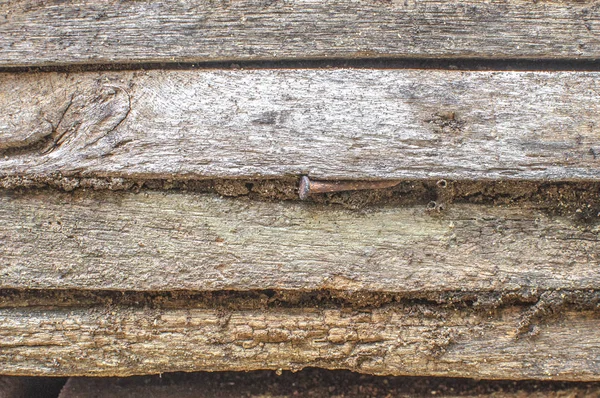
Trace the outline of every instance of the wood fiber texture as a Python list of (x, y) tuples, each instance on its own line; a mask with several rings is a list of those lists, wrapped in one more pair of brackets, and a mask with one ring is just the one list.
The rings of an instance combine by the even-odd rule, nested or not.
[(128, 307), (115, 304), (109, 306), (73, 307), (28, 307), (0, 309), (3, 325), (0, 331), (2, 372), (6, 374), (53, 375), (122, 376), (176, 371), (278, 369), (298, 370), (306, 366), (351, 370), (374, 374), (521, 379), (541, 379), (595, 381), (600, 379), (600, 344), (598, 311), (561, 311), (549, 318), (534, 321), (534, 334), (519, 334), (521, 321), (528, 313), (529, 306), (509, 306), (490, 311), (428, 304), (399, 304), (360, 310), (331, 308), (214, 309), (191, 308), (165, 309), (150, 306)]
[(426, 206), (388, 207), (355, 210), (293, 202), (263, 202), (244, 199), (225, 199), (212, 195), (147, 191), (137, 194), (130, 192), (85, 192), (61, 193), (49, 191), (22, 193), (4, 191), (0, 197), (0, 288), (151, 290), (172, 290), (329, 289), (401, 292), (460, 290), (475, 291), (515, 291), (525, 289), (597, 289), (600, 285), (600, 224), (581, 225), (566, 217), (552, 216), (527, 205), (508, 208), (455, 203), (441, 214), (428, 211)]
[(426, 1), (306, 0), (180, 1), (163, 3), (148, 1), (104, 1), (84, 0), (76, 2), (21, 0), (10, 0), (0, 3), (0, 66), (64, 65), (83, 63), (180, 62), (212, 61), (398, 57), (405, 58), (494, 58), (595, 59), (600, 57), (600, 5), (593, 1), (455, 1), (430, 0)]
[(213, 71), (167, 71), (55, 74), (0, 74), (0, 140), (0, 177), (33, 176), (107, 176), (133, 178), (276, 178), (306, 174), (317, 178), (346, 179), (410, 179), (433, 178), (470, 179), (547, 179), (552, 180), (599, 179), (600, 173), (600, 72), (468, 72), (421, 70), (217, 70)]
[[(423, 205), (366, 207), (360, 210), (295, 201), (262, 201), (182, 191), (109, 191), (29, 189), (36, 181), (102, 179), (133, 184), (150, 180), (292, 180), (302, 175), (330, 180), (460, 180), (567, 181), (600, 180), (600, 72), (541, 72), (363, 69), (208, 69), (75, 72), (77, 65), (100, 64), (100, 70), (133, 63), (218, 62), (386, 58), (391, 59), (594, 60), (600, 58), (600, 2), (446, 1), (289, 0), (195, 1), (7, 1), (0, 2), (0, 99), (0, 372), (7, 375), (48, 376), (122, 376), (184, 371), (298, 370), (310, 366), (375, 374), (584, 381), (600, 381), (600, 320), (597, 299), (570, 301), (566, 297), (594, 297), (600, 287), (600, 222), (585, 222), (527, 203), (511, 207), (455, 203), (440, 213)], [(66, 66), (71, 73), (21, 71), (30, 66)], [(194, 296), (238, 297), (231, 301), (200, 303)], [(244, 295), (266, 296), (263, 307), (245, 301)], [(75, 300), (85, 294), (101, 297), (95, 301)], [(30, 298), (10, 302), (10, 294)], [(294, 293), (310, 299), (294, 302)], [(368, 303), (367, 296), (386, 298)]]

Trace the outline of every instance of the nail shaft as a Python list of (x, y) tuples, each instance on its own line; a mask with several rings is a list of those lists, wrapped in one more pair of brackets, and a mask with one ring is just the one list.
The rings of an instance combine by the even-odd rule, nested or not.
[(311, 194), (318, 193), (322, 193), (357, 190), (378, 189), (388, 188), (398, 185), (401, 181), (389, 181), (391, 180), (384, 181), (318, 181), (310, 180), (308, 176), (302, 176), (299, 187), (299, 196), (301, 200), (307, 199)]

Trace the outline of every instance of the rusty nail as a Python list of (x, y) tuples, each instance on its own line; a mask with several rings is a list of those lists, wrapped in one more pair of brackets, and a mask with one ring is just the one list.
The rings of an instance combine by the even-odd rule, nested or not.
[(381, 189), (397, 186), (401, 181), (385, 180), (387, 181), (318, 181), (310, 180), (308, 176), (302, 176), (299, 187), (299, 196), (301, 200), (306, 200), (312, 193), (321, 193), (345, 191), (373, 189)]

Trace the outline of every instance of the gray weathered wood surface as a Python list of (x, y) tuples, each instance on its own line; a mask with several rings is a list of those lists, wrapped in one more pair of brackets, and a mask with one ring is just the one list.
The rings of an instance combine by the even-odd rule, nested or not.
[(555, 316), (535, 322), (536, 335), (518, 335), (517, 330), (528, 307), (510, 306), (489, 312), (424, 304), (405, 305), (399, 304), (374, 309), (280, 308), (255, 310), (241, 310), (189, 308), (171, 309), (120, 306), (116, 303), (109, 306), (94, 306), (85, 308), (39, 307), (1, 308), (0, 359), (3, 373), (18, 375), (89, 375), (104, 376), (160, 373), (172, 371), (279, 369), (300, 369), (306, 366), (353, 370), (372, 374), (452, 376), (486, 378), (574, 380), (589, 381), (600, 380), (600, 320), (597, 312), (562, 310)]
[[(550, 214), (529, 203), (512, 208), (458, 203), (435, 215), (423, 206), (365, 208), (359, 211), (310, 203), (221, 199), (215, 195), (178, 192), (103, 192), (1, 189), (0, 194), (0, 373), (16, 375), (125, 375), (202, 370), (300, 369), (307, 366), (347, 369), (376, 374), (600, 381), (600, 319), (597, 303), (561, 301), (561, 291), (592, 294), (600, 287), (600, 224)], [(0, 73), (0, 187), (27, 186), (27, 180), (44, 181), (66, 177), (112, 177), (128, 179), (291, 179), (303, 175), (324, 179), (598, 180), (600, 176), (600, 72), (463, 72), (447, 70), (313, 69), (210, 70), (206, 69), (62, 73)], [(589, 60), (600, 58), (600, 2), (501, 2), (313, 0), (216, 2), (183, 0), (176, 3), (8, 0), (0, 3), (0, 68), (55, 65), (309, 59), (412, 58)], [(328, 301), (250, 304), (242, 300), (249, 290), (279, 294), (333, 295)], [(236, 306), (170, 300), (174, 290), (239, 295)], [(112, 291), (143, 291), (144, 302), (127, 302)], [(379, 293), (394, 300), (361, 305), (359, 296)], [(80, 290), (96, 291), (98, 302), (76, 302)], [(31, 300), (10, 302), (9, 296), (23, 293)], [(64, 299), (44, 301), (47, 293), (46, 288)], [(557, 297), (554, 308), (540, 297)], [(454, 301), (463, 291), (474, 297)]]
[(596, 179), (600, 177), (600, 72), (468, 72), (420, 70), (239, 70), (235, 71), (168, 71), (62, 74), (0, 74), (0, 152), (0, 176), (33, 175), (73, 175), (135, 177), (204, 178), (276, 177), (305, 174), (322, 178), (375, 179), (420, 178), (492, 179)]
[(0, 3), (0, 66), (43, 65), (89, 63), (172, 62), (193, 61), (381, 57), (541, 58), (549, 59), (582, 58), (594, 59), (600, 57), (600, 7), (596, 1), (569, 1), (533, 2), (517, 0), (507, 2), (453, 1), (432, 0), (423, 2), (417, 1), (288, 0), (284, 1), (247, 0), (239, 1), (183, 0), (178, 2), (158, 3), (147, 0), (122, 2), (85, 0), (76, 2), (21, 0), (10, 0)]
[(551, 217), (526, 205), (511, 208), (455, 204), (439, 216), (428, 213), (425, 206), (376, 208), (359, 211), (294, 202), (263, 202), (241, 199), (222, 199), (216, 196), (190, 193), (143, 192), (139, 194), (113, 192), (81, 193), (34, 192), (21, 194), (4, 191), (0, 197), (0, 288), (20, 288), (154, 290), (336, 289), (403, 292), (459, 290), (511, 291), (523, 289), (597, 289), (600, 285), (600, 224), (582, 226), (565, 217)]

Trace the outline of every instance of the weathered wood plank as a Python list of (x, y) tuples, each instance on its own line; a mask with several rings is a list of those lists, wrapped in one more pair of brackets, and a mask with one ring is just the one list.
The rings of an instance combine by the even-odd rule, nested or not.
[(224, 199), (211, 195), (149, 191), (138, 194), (113, 192), (82, 193), (34, 192), (21, 194), (4, 191), (0, 197), (0, 288), (110, 289), (129, 290), (168, 290), (329, 289), (407, 292), (458, 290), (483, 291), (514, 291), (524, 289), (596, 289), (600, 287), (600, 224), (578, 225), (571, 218), (552, 216), (526, 205), (506, 208), (464, 204), (455, 204), (441, 214), (432, 215), (425, 206), (372, 208), (359, 211), (294, 202), (271, 203), (240, 199)]
[(259, 60), (313, 58), (399, 57), (520, 58), (600, 58), (600, 7), (596, 1), (571, 1), (531, 2), (520, 0), (505, 2), (455, 1), (397, 1), (339, 0), (324, 2), (317, 0), (299, 0), (277, 1), (251, 0), (238, 1), (186, 0), (162, 4), (147, 0), (131, 2), (100, 2), (89, 0), (67, 3), (60, 1), (11, 0), (0, 3), (0, 66), (45, 65), (82, 63), (185, 62), (224, 60)]
[(358, 310), (333, 308), (274, 308), (261, 310), (188, 308), (184, 309), (164, 309), (148, 306), (130, 307), (114, 305), (83, 308), (38, 307), (1, 309), (0, 358), (3, 373), (19, 375), (117, 375), (148, 374), (174, 371), (280, 369), (300, 369), (306, 366), (353, 370), (373, 374), (410, 375), (435, 375), (484, 378), (541, 379), (588, 381), (600, 380), (600, 320), (596, 311), (561, 310), (553, 317), (536, 321), (536, 335), (519, 335), (517, 331), (528, 307), (510, 306), (491, 311), (423, 304), (396, 304), (379, 308)]
[(5, 154), (0, 160), (0, 176), (31, 175), (77, 175), (131, 177), (204, 178), (276, 177), (305, 174), (320, 178), (375, 179), (417, 178), (488, 179), (598, 179), (600, 175), (600, 73), (484, 72), (463, 72), (418, 70), (250, 70), (246, 71), (167, 71), (65, 74), (0, 74), (0, 135), (0, 148)]
[(432, 397), (453, 398), (465, 397), (474, 398), (575, 398), (584, 397), (597, 398), (600, 394), (600, 385), (596, 383), (581, 383), (522, 381), (500, 381), (421, 377), (385, 377), (360, 374), (343, 371), (331, 371), (319, 369), (307, 369), (296, 373), (284, 372), (277, 374), (271, 371), (237, 372), (205, 372), (168, 374), (122, 378), (70, 378), (61, 392), (60, 398), (108, 398), (125, 396), (129, 398), (206, 398), (210, 397), (229, 398), (245, 397), (249, 398), (320, 397), (353, 398), (428, 398)]

